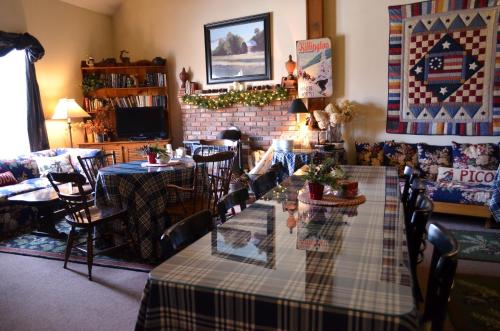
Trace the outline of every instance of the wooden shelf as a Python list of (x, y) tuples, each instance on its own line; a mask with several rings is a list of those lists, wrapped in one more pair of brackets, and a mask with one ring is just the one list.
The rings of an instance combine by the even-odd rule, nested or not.
[(123, 97), (134, 95), (167, 95), (168, 88), (165, 86), (161, 87), (137, 87), (115, 88), (102, 88), (88, 93), (85, 97), (98, 98)]
[[(129, 83), (129, 81), (135, 85), (146, 84), (163, 84), (168, 85), (167, 80), (167, 66), (150, 64), (139, 61), (142, 63), (132, 63), (128, 65), (121, 64), (106, 66), (99, 64), (92, 67), (88, 67), (83, 60), (81, 66), (82, 79), (86, 76), (94, 74), (103, 82), (124, 85)], [(90, 100), (84, 100), (83, 105), (96, 105), (92, 99), (108, 99), (142, 96), (165, 97), (165, 104), (164, 108), (165, 116), (165, 127), (169, 135), (171, 131), (170, 126), (168, 112), (168, 86), (135, 86), (131, 87), (107, 87), (98, 89), (88, 93), (83, 97)], [(135, 104), (134, 99), (139, 99), (136, 104), (143, 104), (143, 100), (152, 100), (148, 97), (140, 98), (130, 98), (126, 100), (113, 100), (112, 104)], [(115, 112), (113, 111), (108, 114), (109, 129), (116, 131), (116, 119)], [(99, 108), (88, 108), (88, 112), (92, 117), (96, 117), (99, 112)], [(147, 102), (147, 104), (152, 104), (156, 102)]]

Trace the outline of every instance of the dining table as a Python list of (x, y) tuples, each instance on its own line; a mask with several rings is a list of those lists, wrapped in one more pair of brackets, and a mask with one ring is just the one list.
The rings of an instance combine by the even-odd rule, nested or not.
[[(161, 249), (159, 243), (162, 234), (171, 224), (170, 218), (165, 208), (176, 201), (175, 193), (167, 189), (167, 184), (173, 184), (184, 187), (191, 187), (193, 183), (194, 171), (194, 162), (189, 156), (163, 165), (150, 165), (143, 161), (134, 161), (126, 163), (119, 163), (99, 169), (95, 189), (95, 203), (98, 208), (108, 206), (120, 208), (125, 207), (128, 211), (128, 223), (129, 229), (137, 244), (140, 257), (145, 260), (154, 261), (161, 257)], [(103, 228), (97, 229), (102, 232), (110, 231), (115, 234), (115, 240), (122, 240), (119, 235), (125, 233), (118, 223), (112, 224), (112, 228)]]
[(135, 330), (210, 330), (214, 329), (237, 330), (414, 330), (418, 328), (417, 311), (412, 288), (412, 279), (404, 230), (403, 211), (400, 201), (399, 180), (396, 168), (343, 165), (350, 181), (358, 181), (359, 194), (364, 196), (360, 205), (319, 205), (301, 201), (306, 186), (302, 171), (297, 172), (250, 206), (152, 270), (144, 290)]

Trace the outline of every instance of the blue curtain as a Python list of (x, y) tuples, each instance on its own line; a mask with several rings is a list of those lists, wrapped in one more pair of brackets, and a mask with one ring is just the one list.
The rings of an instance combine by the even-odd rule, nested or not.
[(48, 138), (45, 125), (45, 122), (38, 84), (36, 78), (34, 63), (43, 57), (45, 52), (43, 47), (35, 37), (27, 33), (20, 34), (16, 33), (11, 33), (0, 31), (0, 57), (7, 54), (14, 49), (19, 50), (25, 50), (26, 54), (26, 68), (27, 90), (27, 113), (28, 131), (30, 146), (32, 152), (49, 148)]

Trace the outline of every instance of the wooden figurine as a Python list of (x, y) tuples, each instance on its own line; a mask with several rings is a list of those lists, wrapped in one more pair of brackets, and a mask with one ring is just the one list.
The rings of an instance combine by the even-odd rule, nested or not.
[(181, 73), (180, 72), (179, 77), (182, 83), (181, 86), (182, 89), (185, 89), (186, 87), (186, 82), (188, 79), (188, 73), (186, 72), (184, 67), (183, 66)]

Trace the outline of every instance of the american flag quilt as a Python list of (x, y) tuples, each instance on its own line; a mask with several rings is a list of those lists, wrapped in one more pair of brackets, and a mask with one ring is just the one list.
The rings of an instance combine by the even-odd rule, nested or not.
[(498, 13), (500, 0), (435, 0), (406, 5), (389, 7), (390, 27), (389, 50), (389, 91), (387, 117), (387, 132), (405, 134), (490, 136), (500, 135), (500, 55)]

